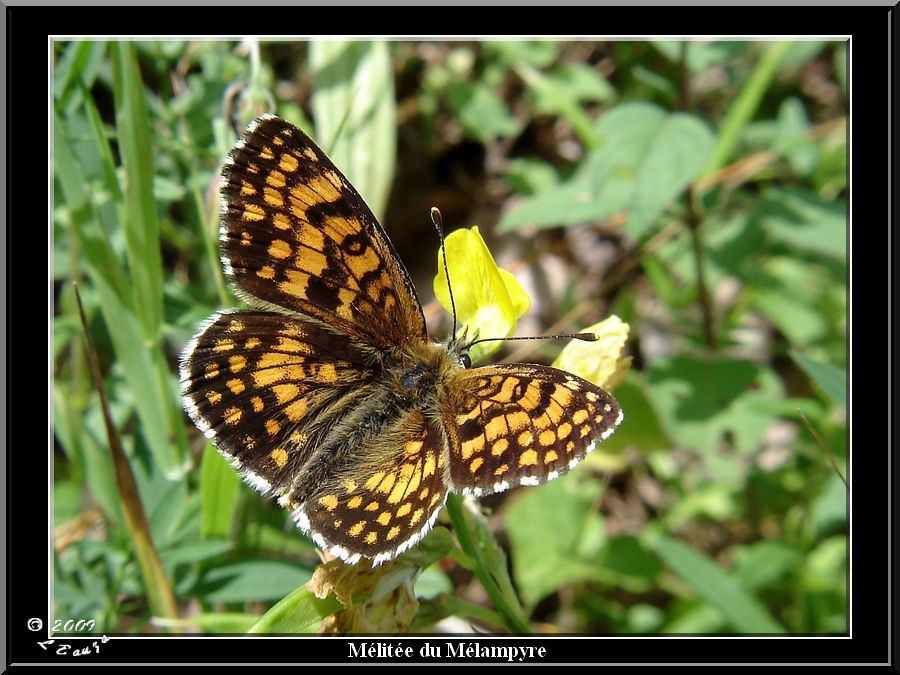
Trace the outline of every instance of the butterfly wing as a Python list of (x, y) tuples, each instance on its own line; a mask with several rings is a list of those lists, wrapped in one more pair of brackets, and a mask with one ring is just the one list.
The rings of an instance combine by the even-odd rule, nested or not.
[(249, 483), (264, 493), (282, 494), (288, 491), (293, 479), (334, 425), (370, 388), (374, 375), (364, 364), (364, 356), (347, 337), (331, 333), (313, 322), (272, 312), (232, 311), (216, 313), (206, 321), (184, 350), (180, 367), (181, 385), (185, 407), (195, 424), (238, 469)]
[(300, 312), (378, 349), (395, 349), (407, 342), (427, 339), (424, 317), (411, 280), (388, 238), (361, 197), (327, 157), (302, 131), (278, 117), (266, 114), (253, 122), (231, 153), (222, 172), (223, 213), (220, 239), (224, 268), (242, 297), (261, 308), (283, 308)]
[(444, 404), (442, 413), (447, 430), (450, 453), (449, 476), (454, 490), (477, 495), (500, 491), (516, 485), (535, 485), (552, 479), (574, 467), (596, 444), (609, 436), (622, 419), (621, 409), (611, 394), (583, 379), (561, 370), (545, 366), (526, 364), (508, 364), (458, 371), (447, 390), (453, 393)]
[(292, 509), (298, 525), (321, 547), (352, 564), (362, 557), (371, 558), (376, 565), (395, 556), (413, 546), (430, 530), (447, 496), (445, 476), (446, 439), (439, 426), (419, 411), (410, 411), (397, 417), (379, 433), (368, 437), (355, 447), (352, 457), (316, 482), (316, 491), (301, 503), (295, 502), (292, 495), (286, 495), (286, 506)]

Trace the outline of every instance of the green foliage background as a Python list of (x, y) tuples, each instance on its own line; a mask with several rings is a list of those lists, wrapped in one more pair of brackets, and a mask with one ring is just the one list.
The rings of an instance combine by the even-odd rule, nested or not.
[[(407, 575), (420, 602), (413, 629), (427, 631), (451, 614), (493, 630), (605, 633), (841, 633), (846, 631), (846, 487), (834, 467), (846, 474), (846, 45), (820, 42), (530, 42), (356, 43), (94, 42), (54, 43), (54, 465), (55, 617), (93, 617), (99, 632), (311, 630), (339, 606), (333, 597), (317, 601), (304, 587), (319, 558), (284, 512), (246, 487), (181, 413), (176, 356), (204, 317), (235, 300), (223, 282), (216, 246), (218, 167), (235, 139), (231, 123), (270, 109), (311, 131), (380, 217), (409, 264), (432, 324), (441, 321), (429, 292), (437, 243), (427, 232), (427, 208), (439, 205), (448, 228), (478, 224), (502, 263), (521, 275), (554, 260), (552, 283), (532, 284), (540, 330), (574, 330), (612, 312), (630, 323), (634, 369), (615, 392), (627, 416), (619, 431), (574, 472), (554, 482), (485, 501), (486, 517), (473, 520), (466, 548), (439, 526)], [(122, 502), (72, 291), (78, 282), (116, 426), (138, 486), (141, 504)], [(536, 344), (507, 356), (550, 361), (560, 345)], [(153, 540), (140, 538), (127, 516), (141, 506)], [(819, 446), (801, 415), (823, 440)]]

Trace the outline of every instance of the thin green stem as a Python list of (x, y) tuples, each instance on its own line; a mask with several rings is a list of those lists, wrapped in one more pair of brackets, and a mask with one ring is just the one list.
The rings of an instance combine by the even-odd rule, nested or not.
[[(713, 309), (710, 295), (706, 280), (704, 251), (701, 232), (702, 219), (697, 207), (693, 186), (689, 185), (685, 194), (686, 214), (686, 220), (691, 240), (694, 266), (698, 292), (698, 300), (701, 311), (705, 343), (714, 351), (717, 347), (717, 340), (714, 325)], [(686, 112), (690, 112), (692, 104), (688, 58), (689, 42), (681, 42), (679, 69), (679, 107)]]
[(497, 612), (477, 604), (467, 602), (453, 596), (449, 596), (449, 605), (453, 610), (453, 614), (458, 616), (471, 618), (496, 626), (505, 626), (504, 618)]
[(95, 350), (76, 285), (73, 285), (77, 308), (86, 343), (86, 348), (92, 376), (99, 395), (115, 477), (124, 516), (134, 544), (136, 558), (144, 580), (151, 609), (155, 615), (169, 618), (177, 617), (177, 606), (170, 582), (166, 574), (153, 540), (150, 525), (142, 503), (135, 478), (121, 443), (120, 437), (113, 421)]
[(517, 598), (513, 592), (510, 598), (511, 584), (504, 583), (505, 593), (488, 569), (481, 551), (473, 538), (466, 521), (461, 496), (454, 494), (448, 496), (447, 510), (458, 539), (463, 550), (473, 563), (473, 570), (497, 609), (503, 617), (507, 625), (513, 632), (528, 635), (531, 631)]
[(777, 67), (791, 46), (790, 40), (771, 44), (762, 56), (751, 75), (730, 107), (720, 127), (717, 137), (717, 143), (704, 175), (713, 174), (727, 164), (736, 149), (741, 134), (753, 117), (775, 74)]
[[(181, 136), (186, 149), (185, 153), (190, 173), (191, 192), (200, 226), (202, 240), (218, 293), (220, 305), (224, 307), (230, 304), (229, 296), (225, 284), (217, 249), (218, 239), (215, 235), (216, 229), (214, 218), (218, 219), (218, 210), (214, 209), (211, 215), (207, 209), (199, 188), (197, 169), (199, 162), (194, 149), (194, 145), (186, 119), (182, 116), (179, 122)], [(218, 190), (216, 204), (218, 205)]]

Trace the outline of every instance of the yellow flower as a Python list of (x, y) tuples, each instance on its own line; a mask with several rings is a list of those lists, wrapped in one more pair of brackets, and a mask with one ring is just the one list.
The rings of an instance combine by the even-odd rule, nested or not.
[(622, 358), (622, 353), (630, 327), (617, 316), (613, 315), (583, 330), (582, 332), (595, 333), (599, 338), (592, 342), (572, 340), (567, 344), (553, 364), (556, 367), (579, 376), (603, 388), (612, 389), (622, 380), (630, 367), (631, 357)]
[[(462, 229), (453, 232), (446, 237), (445, 244), (459, 326), (457, 330), (459, 335), (466, 330), (469, 338), (505, 338), (513, 333), (517, 321), (530, 307), (530, 299), (511, 273), (497, 266), (476, 225), (468, 230)], [(438, 256), (438, 272), (433, 283), (435, 295), (441, 304), (448, 312), (452, 311), (449, 293), (440, 250)], [(500, 347), (501, 341), (491, 341), (475, 345), (468, 354), (474, 363)]]

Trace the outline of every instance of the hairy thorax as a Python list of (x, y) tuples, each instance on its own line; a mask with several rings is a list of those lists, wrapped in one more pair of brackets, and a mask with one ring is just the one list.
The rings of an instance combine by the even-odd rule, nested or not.
[(398, 407), (409, 409), (434, 409), (436, 404), (445, 394), (454, 374), (462, 368), (460, 357), (455, 348), (428, 341), (405, 346), (385, 364), (386, 381), (390, 383), (390, 389), (397, 402)]

